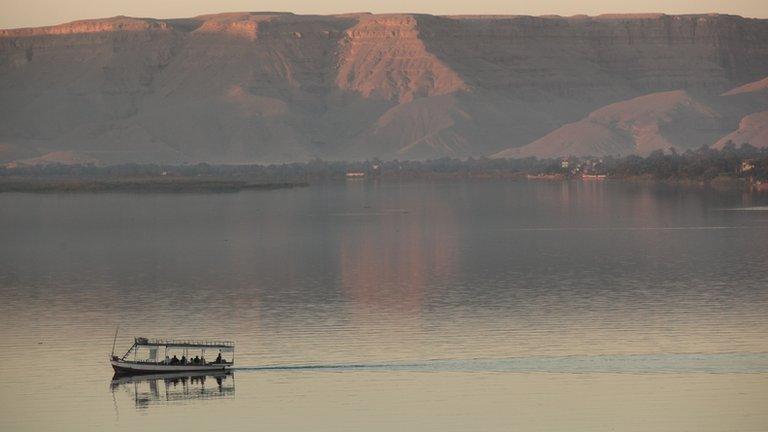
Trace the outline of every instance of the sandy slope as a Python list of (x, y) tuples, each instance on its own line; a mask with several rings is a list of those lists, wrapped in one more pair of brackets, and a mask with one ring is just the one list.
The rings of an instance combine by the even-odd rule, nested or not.
[(723, 148), (729, 141), (738, 146), (747, 143), (756, 147), (768, 147), (768, 110), (756, 113), (745, 116), (740, 122), (739, 128), (735, 131), (726, 135), (716, 142), (714, 148)]
[(497, 154), (498, 157), (544, 156), (548, 157), (565, 156), (648, 154), (656, 150), (696, 148), (705, 143), (710, 143), (724, 132), (721, 120), (722, 116), (717, 110), (693, 97), (686, 92), (678, 91), (655, 93), (612, 104), (590, 113), (587, 117), (577, 122), (566, 125), (523, 147), (510, 149)]
[(635, 154), (646, 155), (653, 151), (673, 148), (678, 151), (710, 145), (720, 148), (730, 140), (737, 145), (747, 142), (758, 147), (768, 146), (768, 117), (763, 110), (768, 108), (768, 79), (762, 79), (725, 92), (721, 96), (695, 97), (683, 90), (655, 93), (608, 105), (593, 112), (583, 119), (563, 126), (525, 146), (510, 148), (493, 155), (497, 157), (518, 157), (537, 156), (541, 157), (622, 155)]
[[(721, 148), (730, 142), (737, 146), (747, 143), (756, 147), (768, 147), (768, 111), (759, 111), (745, 116), (740, 120), (738, 129), (730, 133), (723, 137), (714, 144), (714, 148)], [(729, 96), (729, 98), (738, 98), (756, 102), (764, 108), (768, 106), (768, 77), (742, 86), (724, 93), (724, 96)]]

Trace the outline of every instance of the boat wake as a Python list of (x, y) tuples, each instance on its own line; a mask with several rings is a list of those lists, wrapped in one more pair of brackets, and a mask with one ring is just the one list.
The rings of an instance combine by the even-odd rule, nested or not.
[(659, 227), (648, 226), (630, 227), (592, 227), (588, 226), (584, 227), (534, 227), (512, 228), (503, 229), (503, 231), (520, 232), (546, 232), (550, 231), (557, 232), (584, 232), (605, 231), (609, 232), (616, 231), (626, 231), (630, 232), (635, 231), (705, 231), (728, 230), (741, 230), (754, 229), (755, 226), (744, 225), (740, 226), (681, 226)]
[(753, 206), (749, 207), (744, 207), (726, 208), (722, 210), (729, 211), (768, 211), (768, 206)]
[(409, 362), (310, 364), (276, 364), (260, 366), (240, 366), (232, 369), (239, 371), (391, 371), (418, 372), (518, 372), (571, 373), (768, 373), (768, 353), (726, 353), (724, 354), (674, 354), (650, 355), (553, 356), (522, 357), (497, 359), (437, 359)]

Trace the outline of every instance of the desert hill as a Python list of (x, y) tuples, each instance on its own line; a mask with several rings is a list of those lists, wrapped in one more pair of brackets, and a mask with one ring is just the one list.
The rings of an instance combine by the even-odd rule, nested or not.
[(723, 93), (723, 96), (732, 96), (739, 95), (760, 93), (764, 93), (768, 91), (768, 77), (763, 78), (763, 79), (740, 86)]
[(757, 147), (768, 147), (768, 110), (748, 115), (741, 119), (737, 130), (726, 135), (718, 140), (714, 145), (715, 148), (721, 148), (730, 142), (737, 146), (747, 143)]
[(525, 146), (506, 150), (496, 155), (500, 157), (517, 157), (538, 156), (553, 157), (567, 155), (578, 156), (628, 154), (646, 155), (656, 150), (665, 150), (672, 148), (683, 150), (687, 148), (700, 147), (702, 143), (711, 143), (728, 130), (722, 123), (722, 116), (716, 110), (693, 97), (685, 91), (672, 91), (651, 94), (609, 105), (591, 113), (584, 119), (564, 126)]
[(739, 121), (738, 129), (724, 136), (714, 144), (714, 148), (721, 148), (730, 142), (737, 146), (748, 143), (756, 147), (768, 147), (768, 110), (760, 112), (759, 108), (765, 109), (768, 105), (768, 76), (764, 79), (747, 84), (731, 90), (722, 95), (730, 99), (735, 99), (749, 104), (745, 111), (751, 112)]
[(767, 146), (768, 121), (762, 112), (744, 115), (768, 107), (768, 99), (754, 82), (730, 91), (718, 97), (706, 96), (696, 97), (682, 90), (649, 94), (609, 105), (593, 112), (580, 121), (565, 125), (525, 146), (510, 148), (496, 154), (495, 157), (537, 157), (621, 155), (635, 154), (647, 155), (656, 150), (670, 150), (683, 151), (713, 144), (719, 148), (730, 139), (738, 144), (749, 143), (757, 147)]
[[(316, 157), (332, 159), (468, 157), (501, 154), (561, 155), (564, 151), (641, 152), (672, 146), (683, 148), (713, 143), (738, 129), (743, 117), (768, 109), (753, 97), (754, 88), (728, 93), (765, 77), (768, 70), (768, 21), (727, 15), (610, 15), (593, 17), (439, 16), (409, 14), (310, 16), (267, 12), (220, 14), (178, 19), (114, 18), (81, 21), (49, 27), (0, 30), (0, 161), (8, 161), (189, 162), (239, 163), (301, 161)], [(722, 107), (715, 100), (733, 98)]]

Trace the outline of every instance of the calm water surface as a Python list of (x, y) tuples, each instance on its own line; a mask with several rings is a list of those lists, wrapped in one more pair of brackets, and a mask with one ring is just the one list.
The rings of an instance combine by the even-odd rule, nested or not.
[[(602, 182), (479, 182), (337, 183), (300, 189), (219, 194), (0, 194), (0, 430), (372, 430), (755, 431), (768, 429), (768, 196), (740, 192)], [(116, 324), (121, 326), (118, 348), (127, 349), (134, 335), (236, 339), (238, 369), (230, 376), (114, 381), (106, 359)]]

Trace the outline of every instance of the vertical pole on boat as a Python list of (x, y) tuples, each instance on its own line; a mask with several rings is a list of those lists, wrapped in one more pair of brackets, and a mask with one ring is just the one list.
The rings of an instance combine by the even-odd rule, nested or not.
[(114, 352), (116, 343), (116, 339), (118, 334), (119, 328), (119, 324), (116, 328), (116, 330), (113, 341), (113, 344), (111, 356), (114, 356)]

